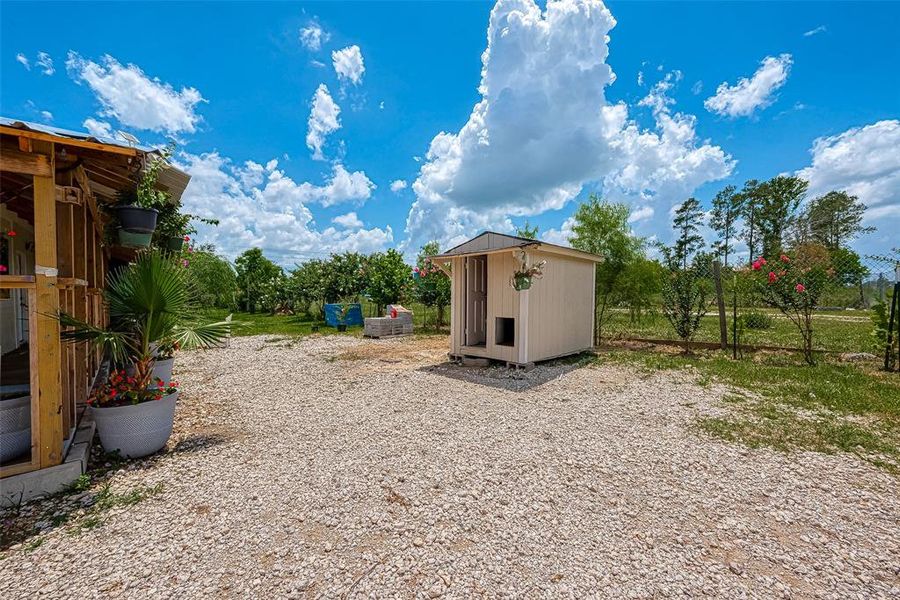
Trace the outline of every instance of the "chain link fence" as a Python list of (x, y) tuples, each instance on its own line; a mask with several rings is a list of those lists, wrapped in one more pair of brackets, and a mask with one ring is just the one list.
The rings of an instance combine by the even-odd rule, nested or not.
[[(708, 256), (703, 256), (675, 271), (690, 271), (700, 292), (695, 299), (694, 317), (701, 314), (690, 341), (731, 348), (736, 339), (744, 348), (801, 349), (804, 340), (797, 324), (769, 301), (764, 287), (784, 273), (779, 259), (754, 266), (745, 263), (726, 266)], [(883, 356), (885, 346), (876, 333), (879, 319), (886, 319), (896, 278), (897, 263), (891, 259), (862, 258), (853, 253), (836, 253), (819, 259), (824, 274), (811, 313), (812, 346), (815, 350), (845, 353), (869, 353)], [(666, 287), (674, 272), (655, 261), (647, 261), (646, 265), (634, 274), (625, 273), (618, 283), (604, 289), (599, 284), (597, 293), (599, 335), (602, 340), (628, 340), (658, 342), (684, 342), (666, 313)], [(802, 283), (809, 268), (799, 268), (791, 285), (800, 284), (798, 295), (811, 292)]]

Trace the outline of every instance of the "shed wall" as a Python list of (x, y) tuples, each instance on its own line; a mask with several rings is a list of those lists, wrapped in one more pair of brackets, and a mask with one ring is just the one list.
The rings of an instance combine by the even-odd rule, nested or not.
[(527, 361), (532, 362), (591, 349), (592, 345), (594, 290), (594, 263), (536, 251), (529, 253), (529, 263), (547, 260), (542, 279), (535, 281), (528, 293), (528, 344)]

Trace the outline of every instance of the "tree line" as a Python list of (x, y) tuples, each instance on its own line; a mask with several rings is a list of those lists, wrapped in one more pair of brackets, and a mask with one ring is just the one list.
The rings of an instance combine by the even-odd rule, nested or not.
[(413, 266), (408, 265), (399, 251), (392, 249), (367, 255), (355, 252), (336, 253), (322, 259), (311, 259), (286, 270), (265, 256), (261, 248), (251, 248), (238, 255), (233, 264), (217, 254), (212, 246), (200, 246), (193, 251), (188, 266), (198, 299), (203, 305), (255, 313), (287, 313), (303, 315), (313, 319), (322, 319), (325, 303), (370, 301), (380, 314), (389, 303), (417, 302), (436, 310), (438, 327), (443, 325), (445, 310), (450, 300), (450, 280), (426, 257), (440, 253), (438, 243), (432, 242), (422, 247)]

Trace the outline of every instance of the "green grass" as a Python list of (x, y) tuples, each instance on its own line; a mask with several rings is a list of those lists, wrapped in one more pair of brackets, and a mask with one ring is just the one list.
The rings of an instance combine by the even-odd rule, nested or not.
[(764, 353), (735, 362), (718, 351), (691, 356), (636, 351), (614, 351), (603, 355), (597, 360), (629, 363), (646, 372), (693, 367), (701, 384), (720, 383), (732, 388), (721, 400), (731, 413), (724, 417), (701, 417), (697, 424), (700, 430), (712, 436), (754, 447), (768, 446), (782, 451), (807, 450), (830, 453), (840, 451), (853, 453), (870, 462), (895, 473), (900, 473), (900, 378), (897, 374), (878, 371), (873, 367), (824, 360), (815, 366), (804, 365), (797, 356)]
[[(234, 336), (246, 336), (263, 335), (296, 337), (310, 335), (314, 326), (318, 326), (318, 334), (337, 334), (336, 328), (326, 326), (323, 320), (314, 320), (304, 315), (288, 315), (261, 313), (251, 313), (215, 308), (203, 310), (200, 316), (205, 320), (224, 320), (230, 313), (235, 324), (232, 332)], [(414, 303), (403, 305), (413, 311), (416, 332), (436, 332), (435, 325), (436, 311)], [(375, 307), (367, 302), (362, 302), (362, 310), (365, 317), (376, 316)], [(361, 335), (363, 327), (348, 327), (347, 335)], [(446, 309), (444, 318), (449, 319), (449, 309)], [(443, 332), (450, 331), (445, 323)]]
[[(868, 318), (870, 311), (833, 311), (814, 316), (813, 323), (814, 345), (816, 349), (844, 352), (872, 352), (871, 322)], [(637, 337), (656, 339), (677, 339), (673, 329), (661, 313), (643, 316), (640, 320), (632, 323), (626, 311), (615, 311), (604, 331), (604, 337), (618, 338)], [(798, 348), (801, 343), (800, 333), (793, 323), (776, 311), (754, 309), (754, 312), (764, 312), (775, 317), (770, 328), (758, 330), (747, 329), (743, 332), (742, 343), (752, 345), (765, 345)], [(718, 313), (709, 313), (701, 320), (701, 326), (694, 339), (706, 342), (719, 342)], [(731, 340), (732, 319), (729, 313), (727, 318), (728, 334)]]

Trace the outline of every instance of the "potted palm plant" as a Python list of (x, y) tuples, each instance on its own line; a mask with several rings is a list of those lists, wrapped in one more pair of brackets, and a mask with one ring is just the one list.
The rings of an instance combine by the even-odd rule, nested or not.
[[(63, 339), (70, 342), (88, 341), (104, 350), (120, 368), (113, 371), (108, 380), (92, 396), (90, 401), (101, 441), (105, 450), (129, 457), (145, 456), (162, 448), (171, 434), (178, 386), (171, 379), (170, 370), (156, 368), (159, 355), (166, 356), (177, 348), (211, 347), (219, 344), (229, 334), (230, 322), (200, 324), (192, 321), (191, 315), (196, 309), (190, 301), (189, 286), (184, 269), (160, 252), (150, 251), (140, 254), (134, 263), (110, 276), (104, 293), (111, 324), (105, 328), (96, 327), (63, 313), (60, 318)], [(133, 363), (133, 370), (130, 374), (124, 367)]]

